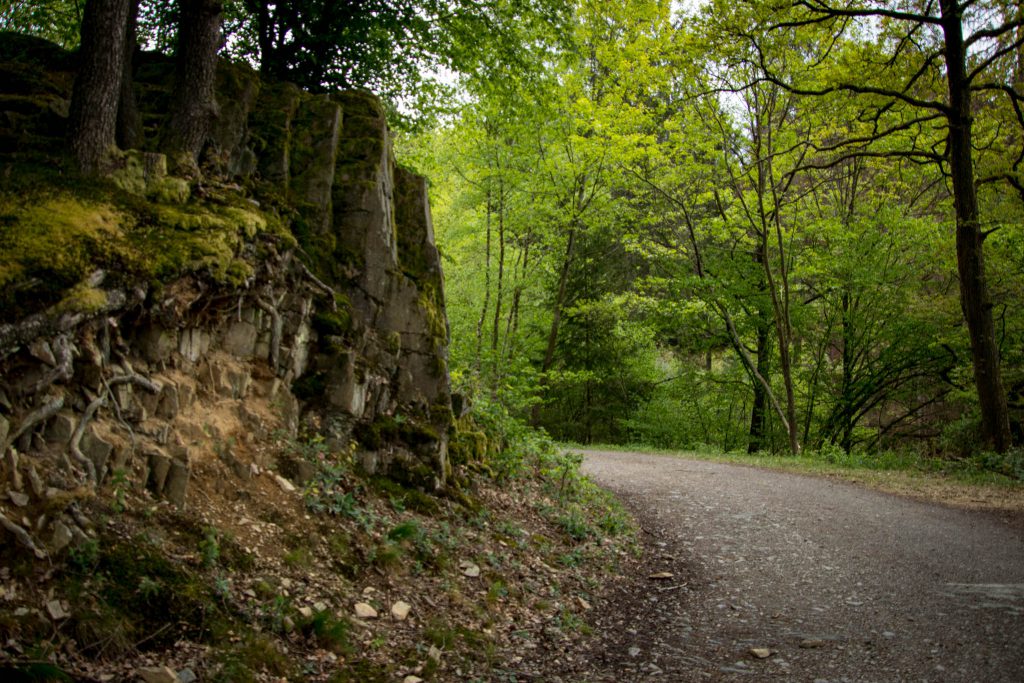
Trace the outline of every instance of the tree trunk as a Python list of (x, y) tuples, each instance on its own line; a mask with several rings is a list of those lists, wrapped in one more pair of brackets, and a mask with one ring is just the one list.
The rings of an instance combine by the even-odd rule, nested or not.
[(137, 22), (139, 6), (139, 0), (131, 0), (126, 25), (122, 71), (116, 129), (117, 145), (122, 149), (131, 149), (140, 147), (143, 141), (143, 126), (141, 116), (137, 106), (134, 87), (134, 55), (137, 45)]
[[(575, 253), (576, 219), (574, 219), (569, 229), (565, 254), (560, 273), (558, 290), (552, 313), (552, 320), (548, 335), (547, 344), (541, 370), (541, 376), (542, 390), (546, 388), (548, 383), (547, 374), (553, 365), (564, 304), (567, 293), (569, 277)], [(533, 406), (531, 413), (531, 423), (534, 427), (539, 425), (540, 417), (540, 404), (538, 403)]]
[(491, 240), (492, 236), (491, 223), (492, 207), (490, 190), (488, 186), (485, 205), (486, 215), (485, 222), (486, 232), (484, 278), (484, 295), (480, 313), (476, 326), (475, 368), (479, 374), (481, 368), (483, 341), (483, 330), (489, 307), (491, 270)]
[[(752, 382), (753, 398), (750, 420), (747, 452), (751, 454), (764, 450), (766, 444), (765, 440), (767, 429), (768, 405), (768, 397), (764, 386), (756, 380)], [(758, 321), (756, 341), (757, 363), (757, 373), (764, 378), (769, 375), (770, 334), (769, 325), (764, 321)]]
[(553, 365), (561, 319), (567, 291), (570, 272), (574, 257), (576, 230), (575, 223), (569, 230), (565, 254), (560, 274), (558, 290), (553, 310), (552, 322), (549, 331), (546, 349), (542, 367), (542, 374), (547, 373)]
[(945, 39), (946, 71), (950, 98), (948, 143), (950, 172), (956, 216), (956, 244), (961, 304), (971, 343), (974, 377), (980, 405), (984, 438), (987, 445), (999, 452), (1005, 452), (1011, 445), (1007, 400), (1001, 379), (999, 355), (984, 264), (983, 247), (984, 234), (981, 230), (972, 156), (972, 120), (970, 86), (966, 70), (966, 48), (964, 44), (960, 7), (957, 0), (940, 0), (942, 27)]
[(853, 405), (853, 373), (855, 342), (852, 320), (852, 306), (851, 295), (847, 292), (843, 292), (841, 301), (842, 309), (843, 344), (842, 353), (842, 384), (840, 397), (843, 407), (841, 427), (840, 445), (844, 452), (849, 453), (852, 447), (852, 435), (855, 424)]
[(221, 42), (221, 3), (208, 0), (180, 0), (179, 4), (181, 12), (176, 60), (176, 79), (170, 107), (170, 117), (165, 130), (161, 148), (171, 156), (174, 165), (192, 170), (197, 169), (198, 158), (207, 139), (211, 124), (216, 115), (215, 86), (217, 55)]
[[(499, 356), (498, 352), (500, 332), (500, 325), (504, 291), (505, 251), (505, 225), (504, 221), (505, 215), (505, 190), (503, 178), (499, 177), (498, 182), (498, 258), (496, 278), (496, 291), (492, 330), (491, 349), (496, 362)], [(499, 375), (497, 366), (494, 379), (497, 383)]]
[(118, 103), (121, 86), (125, 36), (130, 0), (87, 0), (81, 30), (81, 46), (78, 59), (79, 71), (74, 84), (70, 109), (68, 129), (70, 150), (79, 169), (85, 174), (96, 174), (105, 170), (110, 150), (115, 144)]

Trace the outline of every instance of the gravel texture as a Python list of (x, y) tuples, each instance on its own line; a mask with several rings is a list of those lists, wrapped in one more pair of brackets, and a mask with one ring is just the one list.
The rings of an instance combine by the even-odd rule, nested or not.
[(975, 682), (1024, 681), (1024, 537), (1020, 516), (961, 510), (909, 500), (826, 479), (674, 457), (593, 451), (586, 454), (585, 472), (619, 495), (640, 521), (645, 552), (633, 575), (622, 579), (595, 605), (594, 634), (576, 651), (558, 654), (544, 680), (581, 682), (790, 680), (816, 682), (970, 681)]

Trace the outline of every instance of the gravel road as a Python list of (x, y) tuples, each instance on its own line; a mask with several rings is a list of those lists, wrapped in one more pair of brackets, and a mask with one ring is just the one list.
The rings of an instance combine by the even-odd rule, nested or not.
[[(788, 680), (822, 682), (968, 681), (973, 682), (1024, 681), (1024, 536), (1020, 519), (926, 504), (826, 479), (681, 458), (589, 451), (583, 469), (599, 483), (617, 493), (640, 521), (646, 553), (634, 575), (623, 580), (595, 605), (595, 631), (580, 650), (561, 656), (545, 681), (583, 682)], [(672, 577), (650, 578), (663, 571)]]

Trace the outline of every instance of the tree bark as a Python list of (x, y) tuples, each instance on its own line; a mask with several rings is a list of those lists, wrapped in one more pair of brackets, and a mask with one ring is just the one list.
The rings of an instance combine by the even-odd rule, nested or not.
[(984, 236), (980, 223), (972, 155), (972, 119), (970, 85), (966, 69), (967, 54), (963, 34), (961, 7), (956, 0), (941, 0), (940, 5), (945, 45), (946, 71), (950, 100), (948, 118), (949, 168), (953, 192), (956, 217), (956, 247), (960, 289), (960, 300), (971, 343), (974, 375), (981, 413), (983, 434), (987, 445), (999, 452), (1005, 452), (1011, 445), (1007, 399), (1001, 379), (999, 351), (996, 341), (991, 302), (985, 272), (983, 249)]
[(122, 149), (132, 149), (141, 146), (143, 139), (143, 126), (135, 95), (134, 84), (134, 55), (137, 45), (137, 22), (139, 6), (139, 0), (130, 0), (129, 12), (127, 17), (118, 110), (117, 114), (116, 137), (117, 145)]
[[(768, 398), (764, 387), (760, 382), (752, 381), (753, 399), (749, 427), (747, 453), (754, 454), (764, 449), (766, 444), (765, 439), (767, 430)], [(767, 377), (769, 373), (770, 334), (769, 325), (763, 321), (758, 321), (756, 331), (757, 373), (763, 377)]]
[(171, 156), (173, 164), (197, 167), (198, 158), (206, 141), (217, 110), (214, 91), (218, 51), (221, 43), (221, 3), (209, 0), (179, 0), (180, 15), (175, 84), (170, 107), (170, 115), (160, 147)]
[[(502, 311), (505, 263), (505, 190), (503, 178), (499, 177), (498, 184), (498, 255), (496, 285), (495, 308), (493, 318), (491, 348), (495, 362), (498, 358), (500, 321)], [(499, 377), (498, 368), (496, 366), (494, 379), (496, 383)]]
[(68, 134), (71, 153), (80, 171), (87, 174), (97, 174), (104, 171), (108, 163), (108, 155), (115, 142), (118, 105), (121, 86), (125, 36), (130, 0), (88, 0), (83, 17), (79, 58), (79, 72), (74, 84), (69, 115)]
[(488, 186), (486, 194), (486, 214), (485, 227), (486, 231), (484, 277), (484, 296), (481, 305), (480, 315), (477, 321), (476, 330), (475, 366), (478, 374), (481, 368), (483, 345), (483, 331), (489, 308), (491, 272), (491, 242), (492, 236), (491, 221), (492, 211), (491, 194)]
[[(543, 392), (548, 386), (548, 379), (547, 374), (553, 365), (562, 315), (568, 288), (569, 277), (575, 254), (575, 242), (577, 226), (575, 218), (569, 228), (565, 253), (560, 273), (558, 289), (552, 312), (552, 321), (549, 330), (546, 348), (541, 370), (541, 388)], [(531, 410), (531, 426), (538, 426), (540, 422), (540, 404), (536, 403)]]

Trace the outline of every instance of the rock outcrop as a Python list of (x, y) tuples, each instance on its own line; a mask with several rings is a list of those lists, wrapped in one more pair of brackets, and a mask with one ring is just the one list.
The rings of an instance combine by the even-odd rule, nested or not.
[[(222, 63), (218, 79), (219, 114), (201, 163), (202, 182), (169, 177), (165, 157), (148, 149), (127, 151), (107, 184), (65, 182), (59, 155), (74, 64), (53, 46), (7, 34), (0, 37), (0, 170), (6, 185), (0, 193), (0, 307), (0, 445), (3, 449), (2, 486), (8, 497), (6, 521), (25, 530), (10, 509), (48, 499), (49, 517), (29, 523), (32, 538), (66, 546), (78, 532), (72, 503), (79, 491), (110, 483), (144, 487), (178, 505), (188, 505), (190, 478), (212, 468), (242, 479), (280, 470), (302, 483), (309, 463), (284, 463), (258, 447), (259, 437), (320, 433), (334, 453), (351, 457), (364, 469), (432, 492), (443, 488), (450, 474), (446, 449), (452, 418), (447, 362), (447, 329), (440, 258), (435, 245), (424, 179), (396, 165), (385, 115), (376, 97), (364, 92), (311, 95), (287, 83), (265, 84), (247, 67)], [(153, 139), (166, 109), (169, 66), (160, 56), (141, 57), (136, 84), (148, 134)]]

